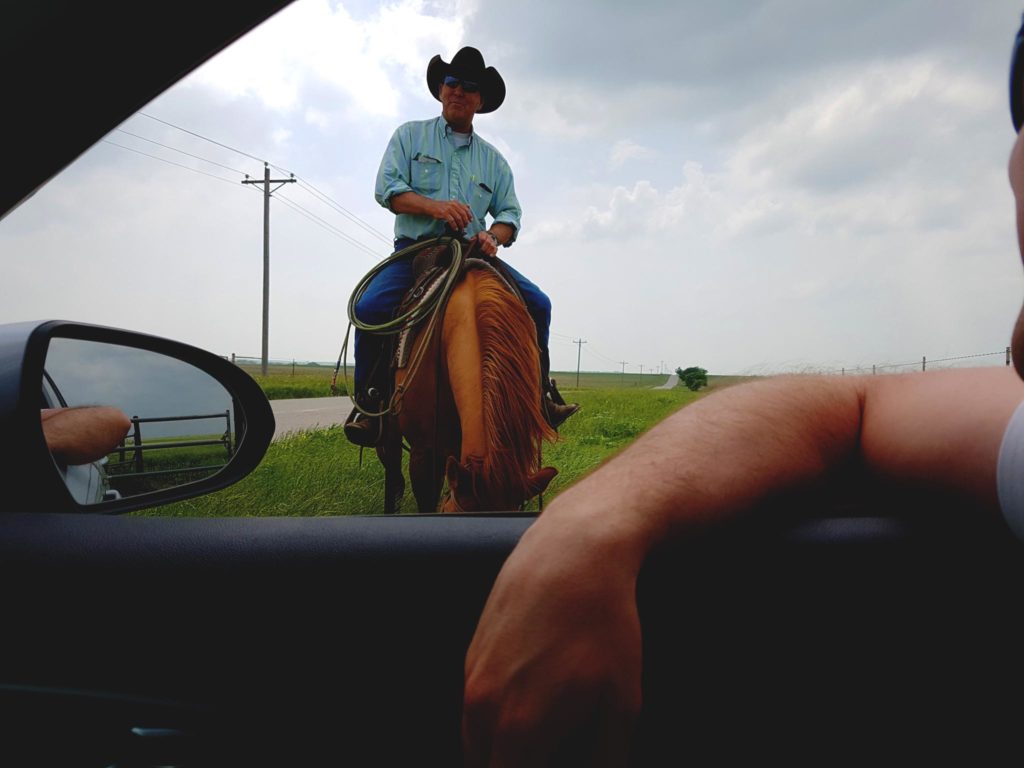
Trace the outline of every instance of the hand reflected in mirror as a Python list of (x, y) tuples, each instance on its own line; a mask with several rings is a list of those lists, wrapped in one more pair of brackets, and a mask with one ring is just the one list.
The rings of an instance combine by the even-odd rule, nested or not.
[(40, 416), (47, 445), (71, 495), (82, 506), (183, 486), (216, 475), (231, 461), (238, 446), (234, 398), (213, 376), (179, 359), (141, 348), (55, 336), (51, 339), (45, 360), (41, 393)]
[(51, 453), (60, 465), (84, 465), (101, 459), (113, 451), (124, 439), (132, 425), (131, 419), (119, 408), (104, 406), (81, 406), (83, 407), (49, 408), (41, 410), (41, 422), (45, 441)]

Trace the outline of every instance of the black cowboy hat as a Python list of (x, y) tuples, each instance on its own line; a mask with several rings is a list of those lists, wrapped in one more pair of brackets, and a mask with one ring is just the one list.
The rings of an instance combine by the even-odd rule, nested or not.
[(444, 78), (449, 75), (476, 82), (480, 85), (483, 104), (478, 113), (488, 113), (497, 109), (502, 103), (505, 97), (506, 89), (503, 79), (494, 67), (485, 67), (483, 56), (476, 48), (465, 46), (454, 55), (450, 64), (442, 60), (441, 55), (435, 55), (430, 61), (427, 68), (427, 80), (428, 88), (435, 99), (440, 100), (439, 89)]

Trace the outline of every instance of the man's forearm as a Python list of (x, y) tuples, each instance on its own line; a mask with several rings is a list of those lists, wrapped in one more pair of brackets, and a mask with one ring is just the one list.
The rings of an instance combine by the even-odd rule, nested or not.
[(857, 447), (864, 387), (858, 379), (794, 377), (740, 385), (713, 394), (686, 407), (654, 427), (620, 455), (556, 498), (537, 522), (552, 527), (559, 521), (576, 528), (578, 523), (629, 548), (625, 555), (637, 570), (650, 549), (662, 540), (739, 512), (770, 493), (807, 482), (853, 455)]
[(44, 409), (40, 414), (42, 430), (48, 447), (53, 455), (65, 463), (74, 465), (87, 463), (98, 460), (114, 449), (125, 436), (132, 422), (119, 408), (101, 406), (87, 406), (85, 407)]
[(749, 510), (776, 493), (808, 486), (844, 465), (874, 475), (953, 492), (996, 509), (995, 470), (1004, 427), (1024, 394), (1024, 386), (1010, 370), (988, 369), (898, 376), (777, 378), (728, 388), (689, 405), (649, 431), (622, 454), (557, 497), (525, 533), (502, 568), (489, 597), (467, 655), (463, 729), (468, 765), (515, 764), (515, 755), (530, 755), (522, 764), (540, 764), (575, 727), (596, 723), (609, 733), (625, 733), (640, 710), (642, 639), (636, 600), (637, 580), (646, 556), (659, 543)]
[(495, 222), (488, 229), (494, 234), (497, 239), (499, 246), (507, 243), (512, 237), (515, 231), (515, 229), (510, 225), (500, 222)]
[[(538, 520), (549, 527), (561, 520), (574, 528), (579, 519), (620, 543), (628, 542), (628, 556), (638, 564), (655, 543), (741, 512), (778, 492), (795, 490), (854, 460), (870, 474), (910, 482), (932, 482), (991, 506), (995, 506), (995, 468), (1002, 432), (1016, 404), (1024, 397), (1024, 387), (1016, 377), (1000, 368), (897, 376), (855, 377), (785, 377), (732, 387), (690, 405), (659, 424), (613, 461), (559, 496)], [(973, 409), (951, 409), (948, 404), (970, 398), (980, 389), (990, 394)]]
[(433, 217), (435, 210), (436, 201), (411, 191), (393, 195), (389, 201), (389, 206), (392, 211), (397, 214), (424, 215)]

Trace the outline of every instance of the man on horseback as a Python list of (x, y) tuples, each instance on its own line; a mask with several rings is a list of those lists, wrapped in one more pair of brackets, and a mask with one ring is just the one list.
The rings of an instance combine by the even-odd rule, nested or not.
[[(384, 154), (376, 180), (375, 199), (395, 214), (395, 250), (400, 251), (420, 241), (434, 239), (448, 232), (460, 233), (485, 257), (497, 260), (497, 247), (513, 245), (520, 228), (521, 209), (515, 193), (512, 172), (502, 154), (472, 131), (473, 116), (495, 111), (505, 99), (505, 83), (495, 68), (485, 66), (481, 52), (466, 46), (456, 53), (449, 65), (436, 54), (427, 65), (427, 84), (431, 94), (443, 104), (441, 117), (405, 123), (395, 131)], [(502, 261), (502, 265), (517, 284), (537, 329), (545, 416), (555, 428), (579, 409), (577, 404), (564, 404), (550, 380), (548, 346), (551, 300), (535, 285)], [(355, 330), (355, 400), (365, 411), (376, 412), (383, 410), (391, 370), (382, 337)], [(413, 281), (412, 254), (389, 265), (373, 279), (354, 308), (357, 316), (363, 322), (378, 324), (388, 322)], [(355, 409), (344, 427), (351, 442), (368, 447), (376, 444), (380, 434), (379, 420), (360, 413)], [(486, 214), (493, 216), (490, 228), (486, 228)]]

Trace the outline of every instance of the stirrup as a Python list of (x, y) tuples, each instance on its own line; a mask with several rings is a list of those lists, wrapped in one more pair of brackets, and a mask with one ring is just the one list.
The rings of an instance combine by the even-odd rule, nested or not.
[[(361, 412), (358, 407), (354, 407), (345, 421), (343, 429), (348, 440), (362, 448), (373, 448), (380, 444), (383, 438), (384, 430), (384, 421), (383, 417), (368, 416)], [(378, 395), (377, 390), (371, 387), (365, 397), (356, 396), (356, 402), (366, 408)], [(371, 410), (379, 410), (379, 404), (375, 407)]]
[(378, 417), (367, 417), (354, 409), (345, 423), (343, 429), (348, 441), (363, 448), (374, 448), (380, 443), (383, 435), (383, 420)]

